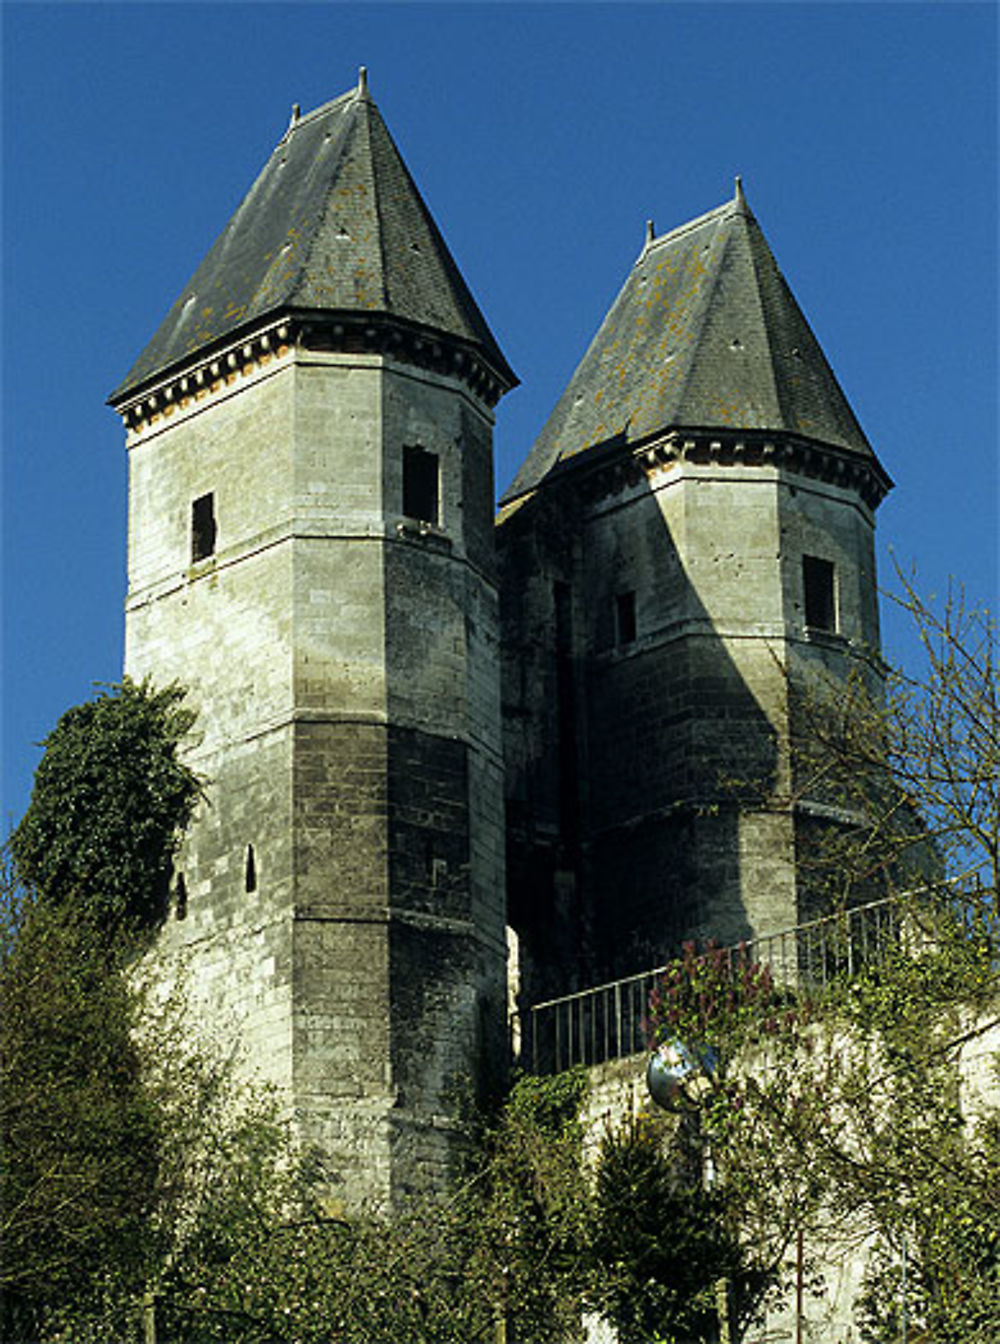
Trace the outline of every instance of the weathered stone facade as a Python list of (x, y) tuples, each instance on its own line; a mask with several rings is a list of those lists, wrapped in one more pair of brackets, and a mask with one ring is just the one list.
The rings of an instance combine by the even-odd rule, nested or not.
[[(501, 772), (496, 664), (497, 602), (491, 540), (491, 413), (451, 379), (403, 367), (381, 355), (335, 355), (279, 345), (269, 362), (132, 434), (130, 583), (126, 668), (131, 676), (183, 681), (200, 718), (191, 760), (209, 782), (208, 798), (178, 860), (186, 906), (164, 932), (160, 949), (196, 949), (194, 983), (210, 1016), (238, 1016), (249, 1058), (293, 1093), (307, 1135), (335, 1156), (350, 1197), (392, 1187), (391, 1149), (407, 1148), (433, 1184), (446, 1160), (450, 1096), (482, 1049), (501, 1050), (505, 960)], [(423, 530), (403, 514), (401, 454), (406, 444), (419, 444), (438, 458), (441, 486), (439, 523)], [(193, 500), (211, 495), (218, 535), (211, 556), (192, 564), (188, 522)]]
[(440, 1188), (451, 1157), (457, 1092), (504, 1060), (506, 983), (503, 811), (498, 664), (498, 602), (493, 541), (492, 407), (511, 376), (396, 153), (362, 81), (356, 91), (292, 125), (244, 204), (114, 399), (129, 428), (130, 518), (126, 672), (185, 684), (199, 717), (189, 756), (209, 786), (177, 864), (175, 911), (156, 948), (167, 975), (183, 972), (196, 1016), (207, 1029), (240, 1043), (246, 1067), (280, 1086), (296, 1113), (303, 1138), (327, 1153), (336, 1198), (390, 1205), (415, 1188)]
[(851, 646), (877, 647), (872, 512), (887, 485), (742, 199), (663, 239), (650, 238), (627, 290), (592, 348), (502, 506), (498, 571), (493, 522), (492, 408), (515, 380), (404, 167), (362, 79), (357, 90), (293, 122), (240, 208), (112, 399), (127, 425), (130, 473), (126, 672), (188, 687), (199, 725), (189, 753), (209, 787), (177, 866), (175, 912), (156, 949), (168, 974), (183, 964), (204, 1027), (241, 1042), (247, 1065), (283, 1088), (307, 1138), (326, 1150), (346, 1203), (393, 1201), (442, 1181), (451, 1150), (457, 1089), (505, 1068), (506, 923), (517, 933), (522, 1001), (647, 966), (682, 937), (735, 938), (793, 924), (802, 912), (795, 874), (795, 814), (769, 801), (789, 790), (788, 669), (817, 658), (837, 671)]
[(502, 596), (510, 918), (520, 936), (522, 1001), (533, 1002), (660, 964), (687, 938), (730, 943), (788, 927), (813, 914), (797, 873), (797, 844), (811, 805), (797, 785), (790, 732), (790, 696), (812, 666), (844, 679), (859, 652), (879, 649), (873, 512), (889, 483), (851, 414), (738, 189), (732, 203), (648, 245), (502, 504), (498, 530)]

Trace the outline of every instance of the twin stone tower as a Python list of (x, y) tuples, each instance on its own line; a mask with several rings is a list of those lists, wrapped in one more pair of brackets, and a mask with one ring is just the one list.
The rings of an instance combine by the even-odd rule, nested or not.
[(250, 191), (111, 400), (126, 426), (130, 471), (126, 673), (184, 685), (199, 716), (188, 758), (209, 783), (176, 865), (173, 909), (154, 954), (165, 978), (182, 978), (199, 1028), (239, 1044), (246, 1066), (280, 1087), (305, 1141), (325, 1152), (341, 1203), (389, 1206), (447, 1179), (462, 1092), (502, 1080), (508, 1063), (508, 1010), (658, 964), (686, 937), (728, 941), (789, 927), (811, 913), (796, 877), (795, 848), (811, 806), (790, 787), (789, 687), (814, 663), (845, 677), (853, 651), (878, 648), (873, 513), (889, 484), (776, 264), (743, 195), (660, 238), (652, 236), (495, 515), (492, 438), (496, 402), (517, 383), (370, 98), (363, 73), (357, 89), (292, 122)]

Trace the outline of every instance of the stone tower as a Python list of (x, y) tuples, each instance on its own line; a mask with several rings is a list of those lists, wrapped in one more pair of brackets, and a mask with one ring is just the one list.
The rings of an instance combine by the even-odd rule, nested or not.
[(660, 238), (652, 232), (618, 297), (502, 503), (499, 536), (503, 602), (505, 752), (507, 765), (509, 917), (519, 936), (524, 998), (529, 1002), (654, 966), (688, 938), (732, 941), (789, 927), (810, 914), (795, 873), (796, 844), (812, 804), (791, 789), (789, 689), (810, 663), (845, 676), (853, 651), (878, 648), (873, 512), (890, 485), (781, 274), (738, 183), (734, 200)]
[(209, 789), (177, 863), (175, 912), (157, 948), (168, 969), (181, 967), (202, 1021), (242, 1044), (247, 1065), (277, 1084), (294, 1107), (304, 1137), (326, 1151), (345, 1204), (392, 1204), (414, 1187), (439, 1183), (449, 1157), (456, 1091), (503, 1050), (505, 941), (503, 803), (492, 469), (493, 406), (516, 381), (457, 269), (368, 92), (363, 71), (357, 89), (291, 123), (251, 190), (112, 399), (126, 426), (130, 472), (126, 672), (185, 684), (199, 716), (191, 757)]

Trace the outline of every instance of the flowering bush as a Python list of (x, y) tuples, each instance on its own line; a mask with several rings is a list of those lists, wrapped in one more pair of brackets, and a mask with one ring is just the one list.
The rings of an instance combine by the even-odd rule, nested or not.
[(803, 1011), (786, 992), (775, 985), (769, 966), (752, 960), (743, 945), (734, 953), (710, 943), (700, 954), (693, 942), (685, 943), (682, 956), (668, 966), (650, 997), (646, 1036), (651, 1049), (668, 1041), (679, 1041), (690, 1051), (701, 1054), (710, 1049), (720, 1053), (723, 1066), (727, 1056), (759, 1040), (794, 1030), (802, 1021)]

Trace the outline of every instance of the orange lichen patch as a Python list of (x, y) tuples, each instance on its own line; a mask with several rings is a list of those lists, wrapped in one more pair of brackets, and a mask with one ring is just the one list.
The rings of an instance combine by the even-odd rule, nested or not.
[(716, 397), (713, 403), (719, 422), (726, 425), (734, 423), (740, 418), (740, 408), (738, 404), (733, 402), (726, 402)]

